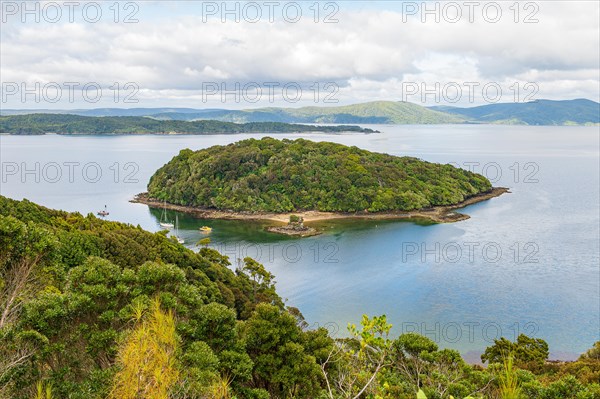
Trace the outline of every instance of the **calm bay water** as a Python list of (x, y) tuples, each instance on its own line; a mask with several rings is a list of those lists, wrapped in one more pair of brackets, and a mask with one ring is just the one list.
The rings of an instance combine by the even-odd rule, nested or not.
[[(409, 222), (343, 221), (320, 223), (326, 234), (306, 239), (291, 239), (264, 232), (264, 223), (198, 220), (179, 213), (180, 233), (190, 247), (203, 236), (197, 229), (204, 224), (214, 227), (211, 246), (236, 259), (252, 255), (276, 275), (278, 291), (290, 306), (298, 306), (310, 324), (325, 326), (342, 336), (348, 322), (358, 323), (362, 314), (386, 314), (394, 327), (393, 332), (418, 331), (437, 341), (440, 346), (459, 349), (472, 360), (500, 334), (511, 339), (521, 332), (548, 340), (553, 357), (569, 359), (592, 346), (600, 337), (600, 214), (599, 135), (597, 127), (427, 126), (374, 126), (383, 133), (370, 135), (342, 134), (270, 135), (279, 138), (306, 138), (318, 141), (332, 141), (380, 152), (418, 157), (428, 161), (450, 163), (485, 174), (497, 186), (510, 187), (513, 193), (463, 209), (472, 219), (454, 224), (435, 225)], [(99, 211), (107, 204), (111, 219), (140, 225), (147, 230), (158, 231), (159, 210), (127, 202), (136, 194), (143, 191), (152, 173), (184, 148), (199, 149), (261, 135), (75, 137), (48, 135), (27, 137), (0, 135), (0, 159), (3, 167), (0, 194), (17, 199), (25, 198), (49, 207), (84, 213)]]

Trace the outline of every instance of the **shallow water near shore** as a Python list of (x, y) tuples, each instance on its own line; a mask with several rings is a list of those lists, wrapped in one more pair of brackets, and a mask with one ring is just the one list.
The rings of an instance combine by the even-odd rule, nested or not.
[[(386, 314), (394, 327), (393, 332), (418, 331), (437, 341), (440, 346), (460, 349), (471, 361), (500, 334), (512, 339), (521, 332), (547, 339), (554, 358), (570, 359), (590, 347), (598, 338), (600, 289), (599, 136), (598, 127), (442, 126), (366, 126), (382, 131), (381, 135), (339, 134), (270, 135), (278, 137), (333, 141), (374, 151), (414, 156), (433, 162), (454, 163), (487, 176), (495, 186), (509, 187), (512, 193), (458, 210), (471, 216), (470, 220), (449, 224), (433, 224), (423, 221), (341, 220), (313, 223), (325, 232), (320, 236), (298, 239), (265, 232), (268, 222), (195, 219), (179, 212), (180, 234), (191, 248), (201, 237), (211, 237), (211, 246), (229, 255), (234, 265), (239, 257), (254, 256), (276, 275), (279, 294), (301, 310), (309, 324), (325, 326), (343, 336), (347, 322), (359, 323), (361, 314)], [(109, 219), (131, 223), (156, 232), (162, 210), (128, 202), (136, 193), (143, 192), (151, 174), (184, 148), (198, 149), (262, 135), (73, 137), (49, 135), (32, 137), (0, 136), (2, 171), (0, 194), (16, 199), (27, 198), (48, 207), (87, 213), (109, 207)], [(209, 236), (197, 229), (205, 224), (214, 228)], [(168, 219), (175, 219), (176, 212), (168, 211)]]

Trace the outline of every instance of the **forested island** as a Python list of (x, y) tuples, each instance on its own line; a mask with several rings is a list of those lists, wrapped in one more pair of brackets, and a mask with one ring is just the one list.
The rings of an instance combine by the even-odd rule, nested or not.
[(112, 135), (135, 134), (159, 134), (163, 135), (174, 134), (228, 134), (251, 133), (304, 133), (311, 132), (334, 133), (348, 132), (363, 133), (376, 133), (377, 131), (356, 126), (345, 125), (333, 126), (319, 126), (273, 122), (234, 123), (211, 120), (185, 121), (179, 120), (162, 120), (145, 117), (133, 116), (94, 117), (64, 114), (30, 114), (24, 115), (0, 116), (0, 133), (18, 135), (39, 135), (51, 133), (69, 135)]
[(195, 252), (180, 245), (165, 232), (149, 233), (138, 227), (79, 214), (48, 209), (25, 200), (17, 201), (0, 196), (0, 397), (15, 399), (132, 399), (136, 398), (185, 399), (243, 398), (248, 399), (330, 399), (353, 398), (370, 399), (461, 398), (600, 399), (600, 342), (574, 362), (548, 362), (549, 346), (543, 339), (521, 335), (514, 342), (504, 338), (496, 340), (480, 357), (487, 367), (467, 364), (456, 350), (442, 349), (432, 339), (413, 333), (397, 334), (384, 316), (363, 317), (359, 326), (349, 325), (346, 333), (333, 338), (325, 328), (311, 329), (299, 310), (286, 305), (275, 290), (274, 276), (255, 260), (246, 257), (234, 268), (227, 257), (206, 246)]
[(398, 157), (328, 142), (315, 142), (303, 139), (291, 140), (278, 140), (267, 137), (259, 140), (250, 139), (224, 146), (217, 146), (197, 151), (183, 150), (151, 177), (147, 193), (139, 195), (134, 201), (160, 207), (164, 202), (172, 209), (194, 213), (204, 217), (244, 219), (259, 218), (285, 222), (293, 212), (307, 221), (354, 216), (369, 218), (387, 218), (422, 217), (438, 222), (461, 220), (467, 216), (450, 211), (460, 207), (497, 196), (508, 190), (503, 188), (494, 188), (485, 177), (450, 165), (437, 164), (410, 157)]

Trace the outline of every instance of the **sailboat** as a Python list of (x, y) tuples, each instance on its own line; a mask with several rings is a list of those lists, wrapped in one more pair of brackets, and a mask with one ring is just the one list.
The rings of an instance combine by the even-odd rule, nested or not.
[(98, 211), (97, 214), (98, 215), (102, 217), (104, 217), (109, 215), (109, 212), (107, 211), (107, 207), (105, 204), (104, 210)]
[(174, 228), (174, 224), (173, 223), (169, 223), (166, 219), (166, 201), (165, 199), (164, 204), (163, 211), (161, 215), (161, 218), (159, 223), (161, 227), (168, 229), (170, 229)]
[(179, 237), (178, 230), (178, 216), (176, 216), (175, 229), (175, 237), (178, 243), (183, 244), (185, 243), (185, 240), (183, 238)]

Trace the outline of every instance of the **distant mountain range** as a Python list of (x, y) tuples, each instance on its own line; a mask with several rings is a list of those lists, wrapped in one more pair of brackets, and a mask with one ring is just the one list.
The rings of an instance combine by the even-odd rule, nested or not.
[(429, 108), (441, 112), (453, 114), (473, 122), (484, 123), (532, 125), (573, 125), (596, 124), (600, 123), (600, 104), (586, 99), (577, 99), (564, 101), (541, 100), (525, 103), (500, 103), (468, 108), (441, 106)]
[(162, 120), (181, 120), (185, 121), (212, 120), (241, 123), (258, 122), (307, 123), (418, 124), (445, 124), (478, 123), (531, 125), (586, 125), (600, 124), (600, 103), (585, 99), (559, 101), (547, 100), (538, 100), (526, 103), (507, 103), (491, 104), (468, 108), (445, 106), (424, 107), (416, 104), (405, 102), (380, 101), (333, 107), (315, 106), (296, 108), (262, 108), (241, 110), (174, 108), (134, 108), (130, 109), (104, 108), (86, 110), (1, 110), (0, 115), (14, 115), (38, 113), (69, 114), (84, 116), (127, 116), (146, 117)]

